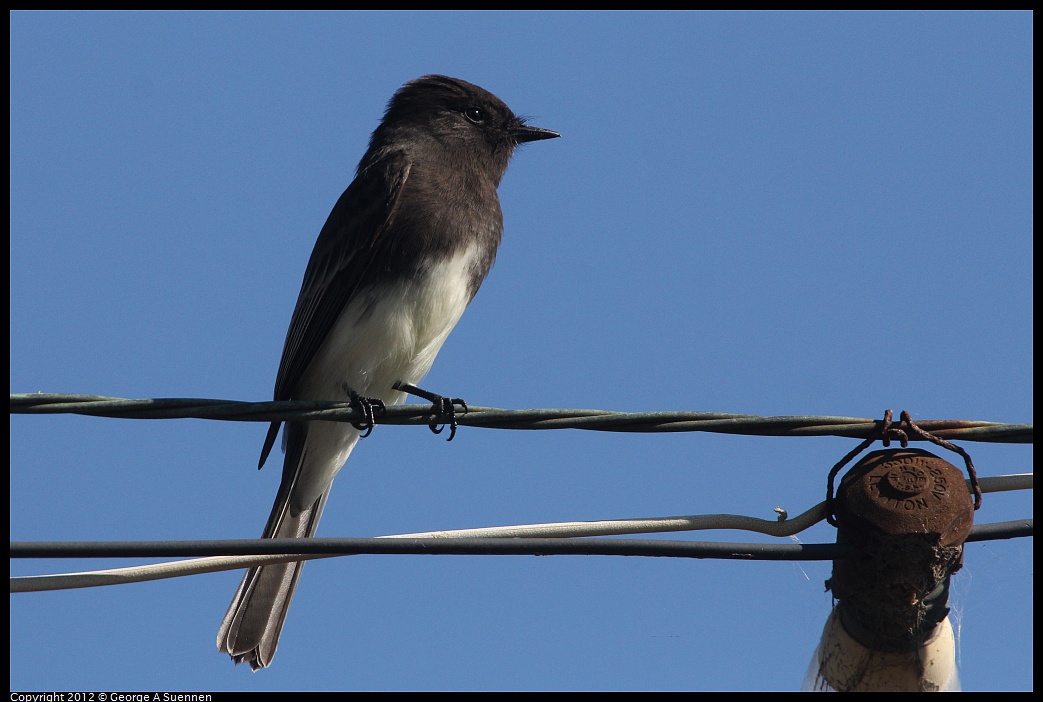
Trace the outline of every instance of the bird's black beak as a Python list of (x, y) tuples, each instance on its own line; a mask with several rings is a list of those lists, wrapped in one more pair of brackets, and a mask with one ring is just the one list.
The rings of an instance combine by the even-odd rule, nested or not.
[(551, 130), (521, 124), (511, 129), (511, 133), (518, 144), (534, 141), (560, 137), (560, 134)]

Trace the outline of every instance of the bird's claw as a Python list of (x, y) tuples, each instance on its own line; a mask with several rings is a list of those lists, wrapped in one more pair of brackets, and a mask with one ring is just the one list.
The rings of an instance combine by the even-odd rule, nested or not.
[(451, 398), (439, 396), (433, 400), (434, 411), (434, 415), (429, 425), (429, 427), (433, 433), (440, 434), (446, 426), (450, 426), (450, 434), (446, 441), (451, 441), (455, 436), (458, 424), (456, 416), (456, 405), (460, 406), (465, 414), (468, 410), (466, 402), (460, 398)]
[(381, 400), (377, 398), (368, 398), (361, 395), (355, 391), (345, 387), (348, 394), (350, 403), (353, 408), (363, 413), (363, 419), (351, 422), (353, 427), (363, 432), (359, 438), (365, 438), (370, 435), (375, 425), (375, 410), (386, 411), (385, 403)]
[(422, 389), (410, 383), (399, 381), (392, 386), (395, 390), (427, 400), (433, 404), (433, 416), (429, 424), (431, 431), (436, 434), (440, 434), (446, 426), (450, 426), (450, 434), (447, 441), (451, 441), (455, 436), (458, 423), (456, 405), (460, 406), (465, 414), (468, 410), (467, 404), (463, 399), (446, 397)]

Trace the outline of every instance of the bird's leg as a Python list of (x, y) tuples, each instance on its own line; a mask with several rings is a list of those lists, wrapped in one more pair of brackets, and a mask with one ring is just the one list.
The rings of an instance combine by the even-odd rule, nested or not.
[(379, 409), (382, 413), (385, 409), (385, 403), (381, 400), (377, 398), (368, 398), (361, 395), (343, 383), (342, 388), (347, 394), (352, 408), (362, 412), (364, 416), (362, 420), (351, 423), (354, 428), (364, 432), (360, 438), (365, 438), (371, 433), (375, 425), (374, 410)]
[(458, 423), (456, 417), (456, 405), (460, 406), (465, 414), (468, 410), (466, 402), (462, 399), (445, 397), (422, 389), (409, 383), (399, 381), (394, 384), (393, 388), (402, 392), (427, 400), (433, 404), (434, 414), (429, 426), (433, 433), (440, 434), (447, 424), (450, 428), (450, 434), (447, 441), (451, 441), (455, 436)]

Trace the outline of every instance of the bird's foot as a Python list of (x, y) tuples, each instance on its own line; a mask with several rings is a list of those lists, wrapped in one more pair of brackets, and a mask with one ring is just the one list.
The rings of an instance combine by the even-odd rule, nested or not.
[(414, 385), (399, 381), (393, 387), (397, 390), (427, 400), (433, 404), (433, 416), (429, 426), (433, 433), (440, 434), (447, 425), (450, 429), (450, 434), (447, 441), (451, 441), (455, 436), (458, 424), (457, 419), (457, 404), (461, 407), (465, 414), (468, 410), (466, 402), (460, 398), (451, 398), (439, 395), (422, 389)]
[(371, 433), (375, 425), (375, 418), (374, 414), (376, 410), (383, 412), (385, 409), (385, 403), (381, 400), (377, 398), (368, 398), (361, 395), (344, 384), (343, 389), (348, 395), (351, 407), (363, 413), (363, 419), (358, 421), (351, 422), (352, 426), (357, 429), (364, 432), (360, 438), (365, 438)]

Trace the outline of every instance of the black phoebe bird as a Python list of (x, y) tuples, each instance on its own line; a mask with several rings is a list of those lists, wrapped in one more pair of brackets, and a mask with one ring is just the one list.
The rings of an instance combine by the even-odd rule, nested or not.
[[(350, 184), (335, 205), (314, 246), (285, 341), (274, 392), (274, 400), (347, 400), (366, 412), (369, 422), (287, 422), (283, 440), (285, 455), (281, 484), (263, 538), (313, 537), (333, 481), (359, 439), (371, 430), (373, 407), (401, 403), (409, 392), (436, 403), (435, 432), (441, 422), (455, 427), (453, 401), (416, 387), (492, 266), (502, 233), (502, 217), (497, 190), (514, 149), (521, 143), (561, 136), (553, 131), (529, 126), (493, 94), (462, 80), (432, 74), (407, 83), (393, 95)], [(218, 631), (217, 648), (256, 670), (270, 665), (304, 562), (250, 568), (243, 579)], [(281, 423), (271, 424), (259, 462), (263, 465), (274, 444)]]

